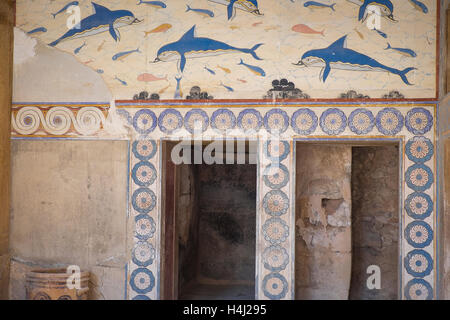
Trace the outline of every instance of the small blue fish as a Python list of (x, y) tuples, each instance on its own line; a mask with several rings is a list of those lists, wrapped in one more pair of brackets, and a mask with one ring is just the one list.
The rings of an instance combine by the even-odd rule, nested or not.
[(181, 83), (181, 81), (182, 77), (175, 77), (176, 83), (177, 81), (176, 89), (174, 97), (175, 99), (179, 99), (182, 98)]
[(162, 8), (166, 8), (167, 6), (164, 2), (158, 1), (146, 1), (140, 0), (140, 2), (136, 4), (138, 5), (142, 4), (146, 4), (152, 6)]
[(308, 7), (310, 6), (322, 8), (331, 8), (334, 12), (335, 10), (334, 5), (335, 7), (336, 3), (334, 3), (330, 5), (325, 4), (314, 1), (308, 1), (304, 3), (304, 7)]
[(417, 55), (413, 50), (405, 48), (399, 48), (391, 47), (391, 46), (388, 42), (388, 47), (384, 49), (386, 50), (391, 49), (396, 51), (400, 53), (401, 54), (412, 57), (417, 57)]
[(105, 71), (101, 69), (97, 69), (96, 72), (100, 74), (103, 74), (104, 72)]
[(221, 84), (220, 85), (227, 89), (229, 92), (234, 92), (234, 89), (230, 87), (225, 85), (221, 82)]
[(419, 10), (419, 9), (423, 11), (422, 12), (426, 14), (427, 12), (428, 14), (428, 9), (426, 5), (423, 3), (417, 0), (410, 0), (415, 8)]
[(73, 1), (71, 2), (66, 5), (61, 9), (57, 12), (55, 13), (51, 13), (52, 16), (53, 14), (54, 19), (57, 17), (55, 16), (67, 10), (69, 7), (74, 6), (78, 6), (79, 4), (79, 2), (77, 1)]
[(115, 75), (115, 80), (118, 80), (122, 85), (127, 86), (127, 82), (124, 81), (120, 79), (116, 76)]
[(214, 71), (210, 69), (205, 66), (204, 69), (205, 67), (205, 71), (206, 70), (210, 73), (214, 75), (216, 74), (215, 71)]
[(74, 54), (78, 54), (83, 47), (86, 46), (86, 42), (84, 42), (83, 45), (82, 45), (74, 50)]
[(122, 60), (129, 56), (131, 54), (137, 52), (141, 53), (140, 52), (139, 48), (136, 48), (138, 49), (122, 52), (115, 54), (112, 58), (113, 61), (120, 60)]
[(200, 14), (205, 16), (214, 17), (214, 13), (212, 11), (205, 9), (198, 9), (192, 8), (188, 5), (187, 4), (187, 8), (186, 12), (192, 11)]
[(388, 37), (387, 34), (386, 34), (383, 32), (379, 30), (374, 28), (373, 30), (375, 30), (378, 34), (384, 38), (387, 38)]
[(40, 32), (47, 32), (47, 29), (44, 27), (39, 27), (37, 28), (36, 28), (26, 33), (28, 34), (28, 35)]
[(246, 67), (252, 72), (257, 75), (260, 76), (264, 77), (266, 75), (264, 70), (262, 68), (255, 66), (254, 66), (244, 63), (243, 59), (241, 59), (239, 64), (237, 65), (242, 65)]

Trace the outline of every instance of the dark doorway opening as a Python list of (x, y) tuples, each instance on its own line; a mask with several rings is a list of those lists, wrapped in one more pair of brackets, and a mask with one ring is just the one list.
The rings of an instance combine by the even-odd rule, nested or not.
[[(174, 164), (171, 159), (171, 153), (174, 143), (166, 142), (164, 148), (163, 208), (164, 234), (162, 238), (164, 244), (163, 273), (164, 284), (162, 299), (205, 300), (232, 299), (255, 299), (255, 246), (257, 169), (255, 164), (248, 164), (249, 152), (248, 144), (245, 151), (247, 160), (246, 164)], [(191, 148), (193, 156), (195, 148)]]

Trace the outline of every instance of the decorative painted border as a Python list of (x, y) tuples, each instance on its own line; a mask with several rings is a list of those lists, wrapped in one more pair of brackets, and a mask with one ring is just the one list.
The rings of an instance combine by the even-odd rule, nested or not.
[[(304, 140), (371, 141), (385, 140), (400, 141), (402, 153), (401, 164), (401, 219), (399, 271), (401, 275), (400, 297), (406, 299), (436, 298), (438, 276), (436, 222), (437, 213), (436, 172), (436, 103), (400, 103), (396, 102), (370, 103), (287, 103), (283, 105), (266, 103), (225, 103), (219, 104), (184, 103), (118, 104), (113, 111), (106, 106), (30, 105), (14, 105), (12, 117), (12, 135), (15, 139), (59, 137), (63, 139), (124, 139), (123, 130), (127, 132), (126, 139), (130, 140), (130, 178), (129, 220), (133, 225), (133, 241), (132, 256), (127, 268), (128, 275), (126, 297), (130, 299), (159, 299), (160, 257), (161, 212), (160, 141), (165, 138), (178, 139), (189, 137), (196, 133), (192, 126), (199, 123), (200, 133), (210, 139), (227, 137), (249, 138), (258, 141), (258, 188), (256, 290), (256, 299), (294, 299), (295, 217), (295, 176), (294, 141), (300, 138)], [(116, 117), (116, 122), (106, 130), (107, 119)], [(279, 137), (270, 133), (281, 132)]]

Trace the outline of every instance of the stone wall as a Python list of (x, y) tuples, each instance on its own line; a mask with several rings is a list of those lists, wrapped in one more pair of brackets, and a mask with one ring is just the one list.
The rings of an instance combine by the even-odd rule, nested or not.
[(351, 246), (351, 162), (352, 158), (351, 147), (345, 146), (298, 144), (296, 151), (296, 208), (295, 275), (296, 299), (347, 299), (349, 295), (352, 257)]
[[(353, 147), (352, 166), (352, 277), (350, 299), (377, 299), (392, 300), (398, 298), (398, 286), (399, 218), (398, 202), (399, 198), (399, 191), (398, 171), (399, 155), (397, 146), (378, 146), (374, 147)], [(371, 264), (381, 268), (381, 290), (368, 290), (366, 283), (368, 278), (367, 269)]]

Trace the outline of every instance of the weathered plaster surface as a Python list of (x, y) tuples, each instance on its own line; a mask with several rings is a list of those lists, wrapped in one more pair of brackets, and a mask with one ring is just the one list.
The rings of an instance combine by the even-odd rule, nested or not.
[(79, 61), (71, 55), (50, 47), (32, 38), (19, 29), (15, 28), (15, 47), (13, 101), (20, 102), (41, 102), (45, 101), (52, 102), (107, 102), (111, 101), (112, 96), (109, 89), (104, 82), (99, 74)]
[(127, 143), (119, 141), (93, 141), (89, 142), (71, 141), (14, 141), (12, 170), (13, 174), (10, 248), (12, 256), (10, 294), (12, 299), (24, 299), (24, 272), (32, 268), (74, 264), (91, 272), (91, 297), (99, 299), (123, 299), (125, 291), (125, 266), (130, 258), (127, 246)]

